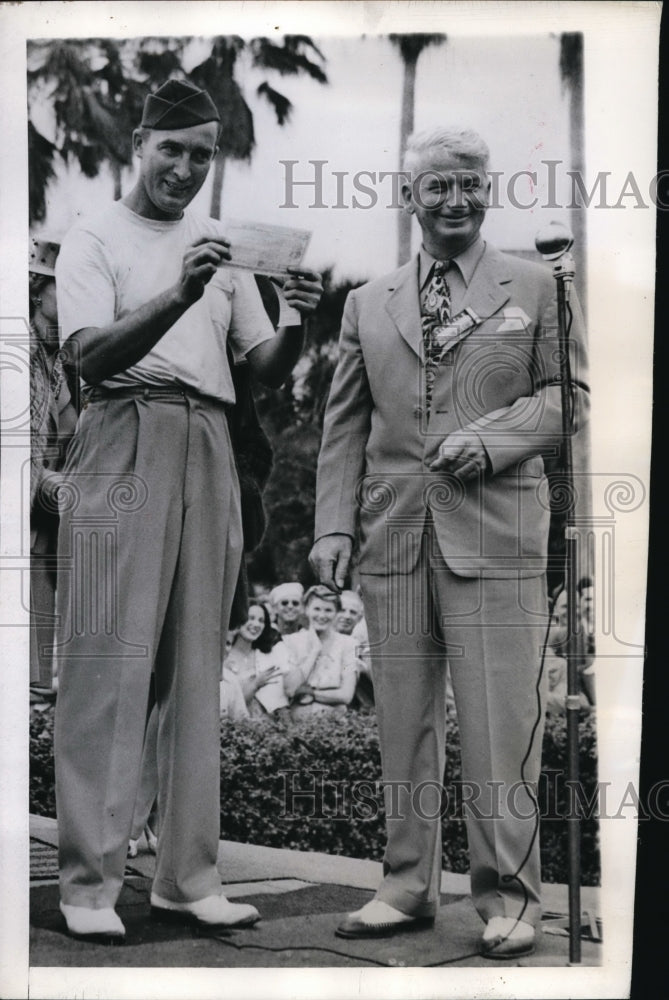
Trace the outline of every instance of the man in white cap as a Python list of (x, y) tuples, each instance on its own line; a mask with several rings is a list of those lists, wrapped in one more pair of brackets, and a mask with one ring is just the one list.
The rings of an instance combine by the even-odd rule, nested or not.
[(275, 624), (277, 629), (282, 636), (294, 634), (302, 627), (303, 605), (303, 599), (304, 591), (302, 585), (298, 582), (286, 582), (276, 586), (270, 593), (270, 600), (275, 616)]
[[(124, 937), (124, 927), (114, 908), (121, 890), (141, 760), (150, 678), (153, 670), (158, 708), (159, 838), (151, 903), (153, 917), (210, 926), (246, 926), (259, 919), (255, 907), (227, 902), (216, 865), (220, 830), (219, 699), (220, 666), (242, 551), (239, 487), (225, 414), (235, 399), (225, 345), (266, 384), (280, 385), (299, 357), (303, 343), (303, 326), (273, 329), (251, 274), (225, 267), (232, 255), (221, 224), (186, 210), (206, 179), (217, 150), (220, 116), (208, 93), (172, 79), (146, 100), (141, 126), (132, 135), (140, 176), (128, 195), (70, 231), (63, 244), (57, 268), (63, 347), (84, 382), (84, 407), (66, 465), (73, 501), (62, 517), (59, 544), (60, 681), (55, 734), (56, 786), (59, 832), (61, 908), (71, 935), (108, 941)], [(284, 282), (285, 298), (305, 317), (316, 308), (322, 288), (319, 276), (302, 272)]]

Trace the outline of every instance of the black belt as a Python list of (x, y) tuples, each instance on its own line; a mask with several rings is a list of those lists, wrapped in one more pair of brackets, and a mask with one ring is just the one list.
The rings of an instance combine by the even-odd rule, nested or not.
[(137, 384), (137, 385), (114, 389), (101, 386), (96, 386), (86, 390), (83, 394), (85, 406), (90, 402), (114, 399), (136, 399), (172, 401), (176, 402), (185, 401), (189, 398), (199, 400), (214, 405), (220, 406), (227, 410), (232, 404), (201, 394), (190, 388), (173, 384), (158, 385), (154, 386)]

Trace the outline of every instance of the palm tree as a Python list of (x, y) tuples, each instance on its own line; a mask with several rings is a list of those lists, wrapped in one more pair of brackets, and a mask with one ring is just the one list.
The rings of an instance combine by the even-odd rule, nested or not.
[[(400, 51), (404, 67), (400, 132), (399, 169), (401, 170), (408, 137), (414, 130), (415, 83), (417, 63), (421, 52), (430, 45), (439, 45), (445, 42), (447, 36), (443, 34), (390, 34), (389, 39)], [(398, 265), (404, 264), (409, 258), (411, 251), (411, 216), (401, 210), (398, 216)]]
[[(219, 36), (214, 40), (211, 54), (188, 74), (191, 81), (209, 92), (221, 115), (221, 128), (218, 153), (215, 161), (210, 210), (211, 217), (219, 218), (225, 166), (228, 159), (249, 160), (255, 146), (253, 115), (235, 78), (236, 64), (243, 53), (248, 50), (254, 67), (277, 73), (282, 76), (305, 74), (322, 84), (328, 83), (327, 77), (322, 67), (326, 59), (311, 39), (301, 35), (283, 37), (283, 45), (261, 37), (246, 41), (238, 36)], [(289, 99), (277, 91), (265, 80), (257, 87), (256, 94), (271, 103), (280, 126), (289, 120), (293, 107)], [(312, 61), (315, 54), (319, 62)]]
[(33, 182), (31, 218), (38, 218), (43, 212), (46, 187), (53, 174), (56, 153), (67, 163), (76, 161), (86, 177), (96, 177), (103, 162), (110, 163), (115, 181), (115, 195), (120, 198), (120, 174), (122, 167), (131, 165), (132, 149), (129, 124), (131, 117), (118, 43), (111, 40), (91, 39), (29, 43), (32, 67), (28, 72), (29, 116), (40, 101), (46, 99), (52, 108), (55, 119), (56, 141), (51, 145), (30, 120), (32, 136), (30, 169)]

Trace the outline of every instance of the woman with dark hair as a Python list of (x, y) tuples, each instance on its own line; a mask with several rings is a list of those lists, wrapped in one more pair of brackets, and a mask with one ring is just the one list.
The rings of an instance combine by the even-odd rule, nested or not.
[(263, 604), (253, 603), (249, 606), (247, 621), (238, 629), (223, 665), (223, 680), (236, 679), (241, 688), (249, 715), (253, 718), (265, 718), (288, 707), (289, 702), (284, 688), (284, 678), (288, 671), (288, 652), (282, 640), (274, 645), (275, 635), (267, 608)]

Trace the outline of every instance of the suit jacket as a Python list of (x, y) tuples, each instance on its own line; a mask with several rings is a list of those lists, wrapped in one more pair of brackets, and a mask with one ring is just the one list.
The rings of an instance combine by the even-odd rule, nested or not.
[[(441, 552), (452, 571), (462, 576), (536, 576), (545, 572), (550, 506), (542, 454), (556, 454), (562, 438), (556, 293), (554, 278), (548, 269), (486, 247), (466, 292), (463, 308), (470, 306), (480, 320), (442, 361), (434, 383), (429, 420), (424, 411), (424, 370), (417, 257), (387, 276), (350, 292), (344, 310), (337, 363), (326, 411), (318, 470), (315, 538), (336, 532), (355, 535), (358, 519), (361, 537), (360, 572), (374, 574), (409, 573), (416, 564), (427, 514), (430, 510)], [(446, 471), (433, 472), (428, 468), (444, 438), (460, 428), (477, 432), (486, 450), (491, 470), (465, 483)], [(583, 318), (572, 292), (571, 362), (574, 393), (575, 427), (584, 419), (588, 397)]]

